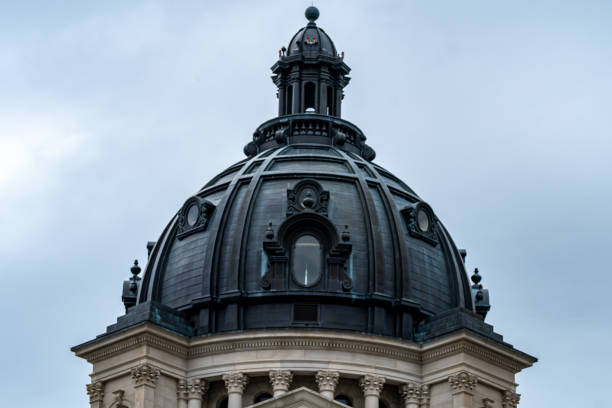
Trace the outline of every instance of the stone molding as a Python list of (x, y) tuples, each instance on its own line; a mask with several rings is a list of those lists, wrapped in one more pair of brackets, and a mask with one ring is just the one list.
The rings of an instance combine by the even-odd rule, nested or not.
[(157, 381), (160, 375), (160, 370), (157, 368), (147, 363), (143, 363), (131, 369), (131, 377), (135, 384), (135, 387), (143, 386), (145, 385), (154, 388), (156, 387)]
[(504, 392), (504, 394), (502, 402), (502, 407), (505, 408), (516, 408), (518, 405), (520, 401), (520, 394), (518, 394), (513, 390), (509, 389)]
[(104, 384), (99, 381), (91, 384), (86, 384), (86, 390), (88, 397), (89, 395), (89, 400), (90, 404), (98, 402), (102, 402), (104, 397)]
[(353, 334), (330, 339), (329, 333), (312, 332), (308, 333), (265, 332), (250, 332), (246, 334), (230, 335), (219, 335), (204, 339), (189, 339), (176, 335), (169, 335), (151, 324), (146, 324), (133, 329), (134, 334), (130, 336), (125, 332), (115, 341), (109, 338), (74, 348), (77, 355), (86, 359), (92, 364), (144, 346), (150, 346), (179, 357), (188, 359), (233, 352), (264, 350), (328, 350), (370, 354), (418, 364), (428, 363), (457, 354), (466, 353), (502, 368), (516, 373), (529, 366), (536, 360), (529, 360), (517, 351), (515, 356), (508, 350), (494, 350), (503, 346), (479, 338), (468, 332), (455, 333), (444, 338), (421, 344), (391, 339), (377, 339), (367, 335)]
[(243, 394), (245, 390), (248, 383), (248, 378), (245, 374), (236, 372), (238, 373), (231, 373), (223, 375), (222, 379), (224, 380), (226, 388), (228, 393), (236, 393)]
[(379, 397), (386, 379), (383, 376), (366, 375), (361, 378), (359, 383), (362, 389), (365, 396), (374, 396)]
[(269, 372), (270, 383), (271, 383), (274, 392), (282, 391), (287, 392), (291, 383), (293, 379), (293, 375), (291, 371), (285, 370), (274, 370)]
[(448, 381), (452, 389), (454, 394), (457, 393), (466, 392), (471, 393), (475, 388), (478, 382), (478, 378), (474, 375), (466, 371), (461, 371), (461, 372), (448, 376)]
[(315, 377), (316, 382), (319, 388), (319, 392), (326, 392), (324, 391), (334, 392), (337, 385), (340, 377), (340, 373), (336, 371), (318, 371)]

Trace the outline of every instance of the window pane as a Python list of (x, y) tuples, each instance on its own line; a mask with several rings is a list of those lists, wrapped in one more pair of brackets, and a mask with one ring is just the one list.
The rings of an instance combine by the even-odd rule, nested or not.
[(294, 278), (300, 285), (307, 286), (313, 286), (319, 279), (322, 272), (322, 261), (321, 246), (317, 238), (311, 235), (303, 235), (296, 240), (292, 258), (292, 267)]

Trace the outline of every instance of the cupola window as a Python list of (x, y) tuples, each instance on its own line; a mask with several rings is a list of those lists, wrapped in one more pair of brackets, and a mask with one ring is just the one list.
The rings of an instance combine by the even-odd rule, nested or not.
[(316, 87), (313, 82), (307, 82), (304, 86), (304, 110), (307, 112), (315, 112), (315, 93)]
[(314, 235), (306, 234), (298, 237), (294, 242), (293, 249), (291, 266), (294, 279), (299, 285), (307, 287), (313, 286), (318, 282), (322, 274), (323, 268), (323, 257), (322, 246), (319, 240)]

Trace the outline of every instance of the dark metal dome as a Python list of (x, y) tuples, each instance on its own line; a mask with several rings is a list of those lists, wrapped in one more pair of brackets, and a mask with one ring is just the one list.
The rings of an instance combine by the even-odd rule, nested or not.
[[(304, 326), (350, 330), (411, 338), (416, 324), (425, 318), (457, 307), (473, 310), (470, 289), (461, 256), (447, 232), (428, 205), (400, 180), (381, 167), (332, 144), (306, 143), (303, 139), (297, 143), (273, 147), (232, 166), (214, 178), (185, 203), (168, 225), (153, 248), (140, 290), (138, 303), (154, 300), (173, 309), (184, 311), (195, 324), (199, 334), (252, 329)], [(316, 281), (305, 284), (295, 274), (296, 238), (306, 233), (320, 240), (321, 269)]]
[(292, 38), (287, 49), (287, 56), (292, 56), (302, 54), (309, 56), (318, 55), (324, 55), (330, 57), (337, 57), (337, 52), (333, 42), (326, 32), (316, 25), (315, 21), (319, 16), (319, 12), (317, 8), (311, 6), (306, 10), (305, 15), (309, 22), (306, 27), (301, 28)]

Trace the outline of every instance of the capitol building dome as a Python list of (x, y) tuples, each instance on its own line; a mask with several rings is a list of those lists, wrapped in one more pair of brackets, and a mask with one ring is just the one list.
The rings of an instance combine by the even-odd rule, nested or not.
[(228, 167), (185, 200), (155, 242), (148, 242), (149, 260), (143, 269), (135, 262), (131, 278), (123, 283), (122, 299), (127, 312), (101, 336), (72, 350), (95, 365), (92, 380), (87, 389), (92, 407), (241, 407), (249, 405), (311, 407), (429, 407), (432, 400), (441, 402), (436, 407), (472, 407), (465, 398), (490, 400), (488, 407), (515, 407), (518, 402), (513, 375), (536, 360), (512, 347), (484, 321), (491, 304), (478, 271), (469, 279), (464, 265), (466, 251), (458, 248), (431, 206), (399, 178), (374, 162), (376, 154), (359, 127), (341, 118), (341, 107), (350, 69), (328, 35), (316, 23), (320, 11), (311, 6), (306, 10), (307, 25), (295, 34), (272, 67), (279, 102), (278, 116), (259, 125), (244, 148), (245, 159)]

